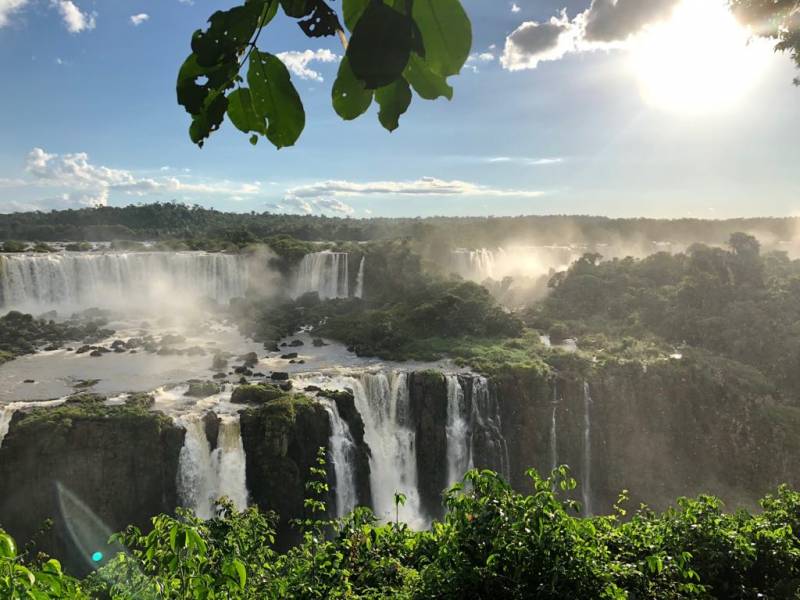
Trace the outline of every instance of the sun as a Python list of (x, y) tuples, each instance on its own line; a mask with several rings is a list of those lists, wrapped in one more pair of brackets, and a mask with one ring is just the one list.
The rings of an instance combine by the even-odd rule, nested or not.
[(639, 83), (643, 99), (651, 106), (680, 114), (697, 115), (713, 113), (739, 106), (764, 71), (773, 53), (768, 42), (752, 38), (751, 34), (735, 20), (724, 0), (684, 0), (676, 9), (669, 20), (651, 27), (633, 41), (632, 53), (633, 67)]

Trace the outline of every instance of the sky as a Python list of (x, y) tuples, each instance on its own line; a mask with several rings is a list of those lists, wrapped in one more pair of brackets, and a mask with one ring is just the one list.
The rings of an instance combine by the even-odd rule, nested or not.
[(0, 104), (0, 212), (175, 201), (240, 212), (284, 212), (354, 217), (460, 215), (585, 214), (619, 217), (727, 217), (800, 215), (800, 89), (790, 83), (797, 74), (791, 61), (738, 25), (719, 0), (462, 0), (473, 25), (473, 52), (461, 74), (449, 79), (455, 90), (453, 101), (415, 99), (397, 131), (388, 134), (378, 123), (375, 107), (355, 122), (341, 122), (331, 107), (330, 90), (343, 49), (336, 38), (308, 39), (292, 20), (279, 16), (259, 39), (260, 49), (283, 56), (305, 105), (308, 123), (296, 146), (278, 151), (264, 140), (255, 147), (228, 122), (200, 150), (188, 140), (189, 117), (174, 98), (178, 67), (189, 53), (190, 36), (215, 10), (231, 8), (236, 0), (0, 0), (0, 68), (4, 81)]

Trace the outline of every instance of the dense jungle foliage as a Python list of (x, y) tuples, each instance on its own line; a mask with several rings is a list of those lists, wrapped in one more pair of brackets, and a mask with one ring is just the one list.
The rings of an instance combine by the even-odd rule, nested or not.
[(800, 224), (798, 218), (763, 218), (722, 220), (680, 219), (617, 219), (583, 216), (467, 217), (443, 217), (395, 219), (377, 218), (363, 219), (302, 215), (283, 215), (267, 213), (228, 213), (206, 208), (175, 203), (154, 203), (121, 207), (102, 207), (45, 212), (0, 214), (0, 240), (51, 241), (95, 241), (179, 239), (199, 247), (205, 244), (232, 242), (240, 246), (281, 234), (305, 241), (358, 241), (411, 238), (422, 243), (433, 252), (454, 247), (491, 247), (512, 242), (546, 244), (611, 244), (645, 242), (669, 242), (687, 244), (701, 240), (707, 243), (724, 243), (731, 234), (738, 231), (750, 231), (764, 241), (793, 240)]
[(599, 255), (589, 253), (550, 281), (551, 295), (528, 315), (530, 322), (543, 329), (556, 331), (560, 337), (597, 335), (666, 341), (677, 349), (687, 346), (704, 349), (754, 367), (785, 391), (800, 390), (800, 375), (797, 370), (800, 354), (800, 263), (781, 252), (760, 253), (759, 241), (747, 234), (737, 233), (731, 236), (727, 250), (698, 244), (679, 254), (658, 253), (640, 260), (629, 258), (602, 262)]
[(306, 505), (308, 516), (294, 524), (303, 530), (303, 543), (282, 554), (274, 549), (274, 515), (260, 513), (255, 507), (238, 514), (226, 500), (220, 501), (217, 518), (204, 522), (185, 512), (152, 518), (153, 529), (146, 534), (132, 527), (112, 539), (125, 550), (115, 555), (94, 555), (98, 569), (82, 581), (64, 573), (59, 562), (37, 554), (33, 545), (19, 550), (12, 538), (0, 530), (0, 596), (9, 600), (102, 598), (125, 599), (403, 598), (704, 599), (794, 598), (800, 589), (800, 494), (784, 487), (762, 500), (762, 512), (726, 514), (717, 498), (679, 499), (676, 507), (660, 514), (642, 508), (627, 517), (623, 495), (611, 517), (576, 518), (576, 505), (560, 496), (576, 485), (562, 466), (547, 480), (530, 470), (530, 493), (515, 492), (493, 472), (472, 471), (446, 494), (447, 516), (426, 531), (414, 532), (400, 522), (378, 525), (369, 510), (361, 508), (341, 520), (330, 521), (319, 518), (326, 507), (318, 498), (326, 493), (324, 459), (313, 471)]

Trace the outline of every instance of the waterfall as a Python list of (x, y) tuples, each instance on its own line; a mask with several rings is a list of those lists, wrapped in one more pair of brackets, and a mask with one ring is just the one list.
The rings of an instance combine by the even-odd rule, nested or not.
[(553, 391), (552, 412), (549, 441), (549, 446), (551, 465), (551, 472), (558, 467), (557, 429), (557, 410), (558, 406), (557, 385), (557, 381), (554, 381), (553, 386)]
[(356, 290), (354, 296), (357, 298), (363, 298), (364, 280), (364, 273), (366, 257), (362, 256), (359, 266), (356, 283)]
[(221, 416), (217, 447), (212, 453), (212, 466), (216, 472), (218, 485), (217, 496), (226, 496), (231, 499), (237, 510), (241, 511), (247, 508), (249, 495), (246, 485), (246, 458), (241, 435), (239, 416)]
[(502, 428), (499, 404), (489, 388), (488, 380), (484, 377), (475, 377), (473, 381), (471, 402), (472, 410), (471, 418), (472, 422), (472, 437), (473, 465), (476, 461), (475, 444), (476, 436), (483, 445), (483, 449), (489, 456), (483, 458), (491, 458), (495, 463), (494, 468), (501, 473), (506, 480), (510, 480), (510, 463), (507, 444), (502, 432)]
[(485, 248), (475, 250), (458, 249), (452, 252), (452, 255), (455, 271), (464, 277), (479, 282), (489, 278), (494, 278), (495, 264), (495, 257), (494, 252)]
[(322, 299), (337, 298), (345, 298), (349, 296), (349, 288), (348, 253), (326, 251), (311, 253), (304, 256), (299, 266), (294, 292), (294, 297), (299, 297), (306, 293), (317, 292)]
[(588, 382), (584, 381), (583, 387), (584, 393), (584, 423), (583, 446), (583, 474), (582, 497), (584, 513), (587, 517), (592, 515), (591, 496), (591, 405), (593, 403)]
[(58, 399), (46, 401), (23, 401), (0, 405), (0, 448), (2, 445), (3, 441), (9, 430), (13, 415), (19, 410), (33, 408), (44, 408), (60, 406), (65, 403), (68, 397), (64, 397)]
[(175, 421), (186, 430), (184, 444), (180, 454), (177, 486), (179, 496), (184, 506), (193, 510), (198, 517), (208, 520), (214, 516), (214, 502), (222, 496), (228, 496), (239, 511), (247, 507), (248, 497), (245, 475), (245, 455), (242, 442), (238, 416), (221, 416), (218, 438), (218, 447), (212, 452), (206, 435), (202, 414), (191, 414), (178, 417)]
[(460, 481), (464, 475), (471, 467), (471, 450), (469, 442), (470, 427), (465, 395), (457, 375), (447, 375), (446, 379), (447, 383), (447, 417), (446, 430), (447, 452), (447, 483), (448, 487)]
[(348, 425), (341, 417), (335, 402), (325, 399), (321, 399), (321, 403), (328, 413), (331, 427), (330, 449), (335, 476), (335, 488), (337, 516), (342, 517), (351, 512), (357, 503), (356, 477), (354, 468), (357, 448)]
[(393, 520), (395, 511), (394, 494), (401, 491), (406, 497), (406, 505), (400, 508), (401, 518), (414, 527), (423, 527), (428, 524), (421, 513), (417, 476), (415, 441), (416, 434), (410, 423), (410, 399), (408, 374), (394, 371), (388, 375), (382, 372), (373, 374), (367, 373), (352, 381), (356, 407), (362, 416), (365, 428), (365, 440), (371, 449), (370, 466), (370, 480), (374, 512), (378, 518), (385, 521)]
[(156, 301), (173, 294), (203, 298), (207, 297), (221, 303), (228, 303), (232, 298), (244, 296), (249, 276), (246, 256), (199, 252), (113, 252), (109, 253), (66, 253), (39, 255), (0, 255), (0, 308), (45, 309), (63, 307), (77, 308), (137, 301), (141, 302)]

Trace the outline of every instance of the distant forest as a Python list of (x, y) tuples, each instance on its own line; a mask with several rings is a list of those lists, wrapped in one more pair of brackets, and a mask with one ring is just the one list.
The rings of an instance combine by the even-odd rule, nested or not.
[(49, 241), (94, 241), (188, 239), (210, 238), (228, 241), (241, 245), (278, 235), (288, 235), (303, 241), (362, 241), (409, 238), (435, 246), (491, 247), (509, 243), (562, 244), (634, 244), (638, 242), (670, 242), (676, 244), (689, 244), (700, 240), (713, 244), (725, 244), (732, 232), (745, 231), (757, 236), (765, 246), (794, 239), (800, 225), (799, 218), (761, 218), (718, 220), (686, 219), (616, 219), (588, 216), (453, 217), (411, 218), (371, 218), (367, 219), (262, 213), (234, 213), (172, 203), (155, 203), (122, 207), (102, 207), (46, 212), (0, 214), (0, 240)]

